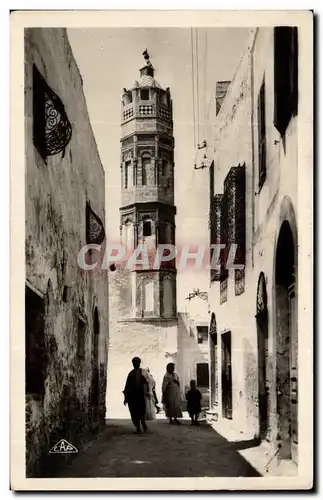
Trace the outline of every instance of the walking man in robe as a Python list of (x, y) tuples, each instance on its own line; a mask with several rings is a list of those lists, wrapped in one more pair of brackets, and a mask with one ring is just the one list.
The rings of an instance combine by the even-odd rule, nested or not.
[(133, 369), (128, 375), (123, 393), (124, 393), (124, 404), (128, 406), (133, 424), (136, 428), (136, 433), (141, 433), (140, 422), (145, 433), (147, 430), (147, 426), (145, 420), (145, 414), (146, 408), (145, 397), (149, 390), (147, 381), (142, 372), (140, 367), (141, 361), (137, 356), (132, 359)]

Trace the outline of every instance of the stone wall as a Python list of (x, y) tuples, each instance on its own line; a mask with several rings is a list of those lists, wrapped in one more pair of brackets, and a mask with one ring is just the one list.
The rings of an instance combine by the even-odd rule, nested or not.
[[(98, 274), (81, 270), (77, 263), (78, 252), (86, 242), (86, 202), (90, 201), (92, 209), (104, 224), (105, 212), (104, 173), (90, 124), (79, 71), (76, 64), (64, 29), (37, 29), (26, 29), (25, 36), (25, 110), (26, 178), (26, 278), (29, 291), (43, 297), (45, 309), (44, 330), (44, 341), (47, 359), (44, 397), (27, 394), (26, 420), (27, 476), (48, 474), (50, 470), (58, 465), (48, 452), (63, 437), (77, 447), (105, 417), (105, 396), (108, 332), (108, 274), (103, 271)], [(61, 99), (72, 127), (72, 137), (64, 152), (43, 159), (33, 145), (33, 64), (35, 64), (49, 86)], [(98, 313), (99, 327), (94, 325), (96, 309)], [(84, 343), (80, 359), (79, 345), (80, 340)], [(93, 394), (94, 387), (100, 387), (100, 394)], [(80, 339), (80, 324), (84, 330)]]

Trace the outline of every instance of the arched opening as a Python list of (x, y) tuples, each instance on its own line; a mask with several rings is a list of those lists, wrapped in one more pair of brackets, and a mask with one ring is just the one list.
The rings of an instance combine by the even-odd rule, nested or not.
[(262, 439), (266, 437), (268, 424), (268, 395), (267, 376), (268, 354), (268, 319), (267, 298), (266, 283), (264, 274), (261, 273), (258, 280), (257, 295), (256, 317), (257, 335), (258, 367), (258, 396), (259, 418), (259, 430), (260, 438)]
[(285, 459), (296, 459), (297, 449), (297, 428), (298, 424), (297, 413), (297, 336), (295, 282), (295, 248), (293, 236), (289, 222), (285, 220), (281, 226), (277, 243), (275, 267), (275, 292), (276, 314), (276, 382), (277, 404), (277, 439), (279, 446), (279, 457)]
[(216, 317), (214, 311), (211, 315), (211, 318), (209, 332), (210, 344), (209, 342), (210, 350), (210, 407), (211, 409), (218, 405), (218, 387), (217, 378), (218, 380), (217, 373), (217, 330)]
[(93, 362), (92, 369), (91, 397), (92, 415), (93, 422), (97, 422), (99, 418), (99, 403), (100, 405), (99, 396), (99, 368), (98, 364), (99, 360), (99, 345), (100, 323), (98, 309), (96, 306), (94, 310), (93, 321), (93, 337), (92, 352), (93, 356), (92, 358)]
[(133, 250), (134, 240), (134, 229), (132, 221), (128, 217), (124, 222), (124, 224), (122, 228), (122, 240), (124, 247), (126, 247), (127, 252), (131, 251)]

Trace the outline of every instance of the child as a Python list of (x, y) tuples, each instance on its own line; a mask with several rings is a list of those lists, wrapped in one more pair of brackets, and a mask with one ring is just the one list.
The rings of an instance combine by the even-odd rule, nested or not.
[(191, 420), (191, 425), (199, 425), (198, 418), (201, 411), (201, 402), (202, 396), (200, 392), (196, 387), (196, 381), (191, 379), (190, 384), (191, 389), (187, 392), (186, 396), (187, 404), (187, 410), (190, 416)]

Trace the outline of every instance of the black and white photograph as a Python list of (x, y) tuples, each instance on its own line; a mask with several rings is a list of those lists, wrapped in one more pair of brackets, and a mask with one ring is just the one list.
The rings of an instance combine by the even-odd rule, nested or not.
[(13, 489), (196, 490), (310, 489), (313, 481), (313, 315), (312, 310), (313, 140), (313, 13), (309, 11), (238, 12), (230, 13), (177, 11), (124, 13), (76, 12), (60, 12), (16, 12), (12, 19), (12, 84), (18, 100), (11, 96), (11, 121), (17, 132), (17, 145), (12, 141), (12, 225), (23, 253), (22, 265), (12, 270), (11, 397), (11, 479)]

